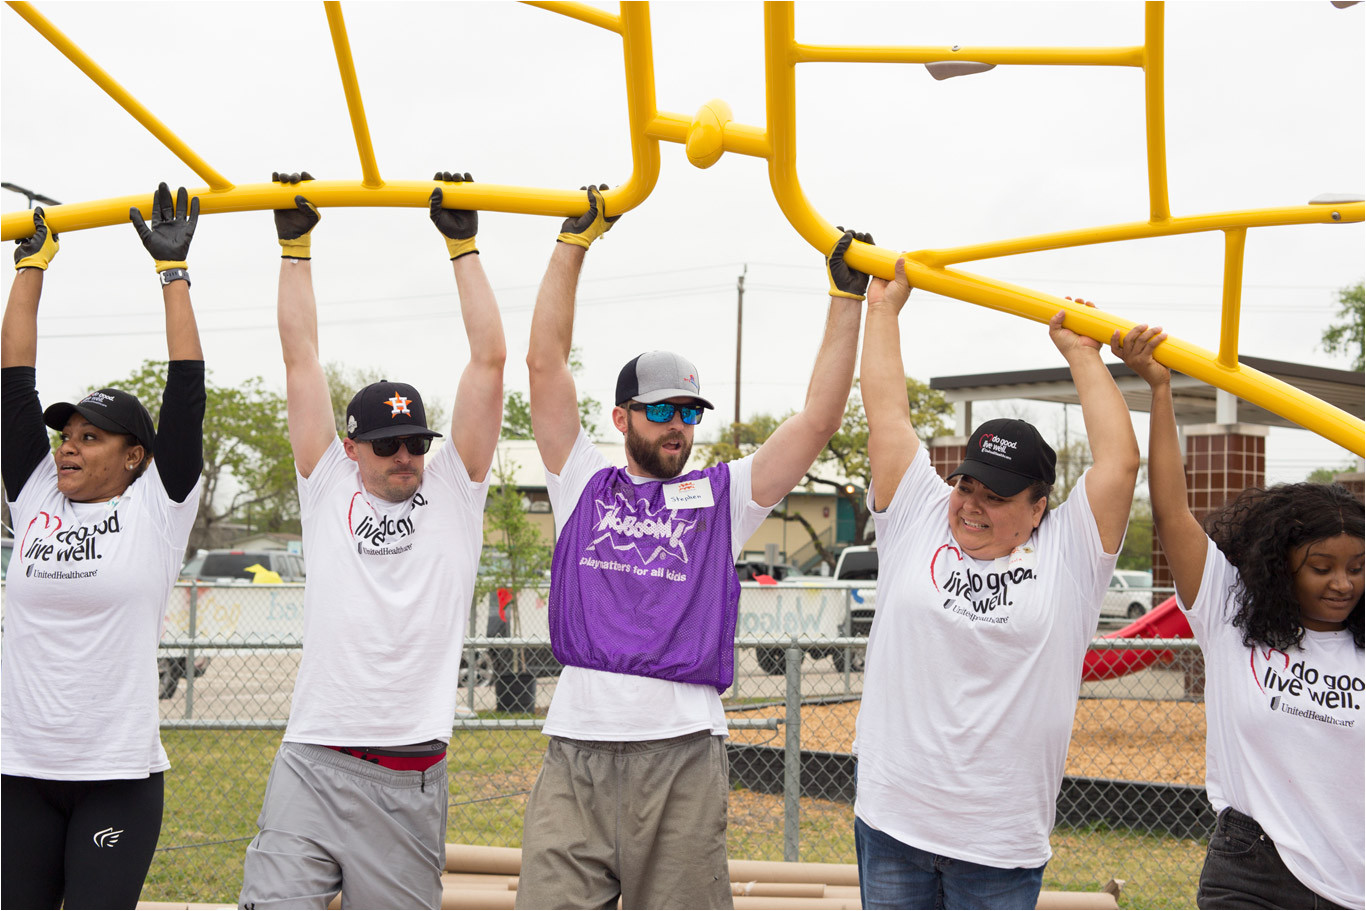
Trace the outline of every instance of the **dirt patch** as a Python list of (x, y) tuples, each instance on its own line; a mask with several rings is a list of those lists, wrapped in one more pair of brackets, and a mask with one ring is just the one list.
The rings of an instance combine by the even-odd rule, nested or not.
[[(1205, 719), (1203, 703), (1125, 699), (1086, 699), (1079, 701), (1066, 767), (1068, 775), (1203, 786), (1205, 774)], [(847, 753), (851, 748), (860, 701), (802, 706), (801, 746), (805, 750)], [(732, 730), (731, 739), (738, 743), (783, 746), (783, 731), (759, 730)], [(727, 712), (730, 717), (783, 717), (786, 710), (782, 705)]]

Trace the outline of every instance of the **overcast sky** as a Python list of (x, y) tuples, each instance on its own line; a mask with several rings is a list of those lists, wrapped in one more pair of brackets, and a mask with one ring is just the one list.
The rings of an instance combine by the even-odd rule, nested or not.
[[(1147, 218), (1142, 72), (1134, 68), (1008, 67), (937, 83), (920, 66), (805, 64), (798, 68), (798, 169), (807, 197), (830, 221), (871, 231), (882, 246), (915, 250)], [(457, 168), (493, 183), (564, 188), (625, 181), (631, 172), (620, 40), (612, 34), (517, 3), (351, 3), (343, 7), (381, 174), (406, 181)], [(734, 398), (736, 277), (747, 264), (741, 413), (781, 412), (800, 406), (827, 303), (823, 259), (785, 221), (771, 195), (765, 161), (730, 153), (705, 172), (690, 166), (680, 145), (663, 142), (660, 180), (652, 195), (589, 251), (575, 333), (587, 367), (579, 387), (607, 402), (621, 364), (645, 349), (672, 348), (692, 357), (718, 412), (703, 423), (714, 430), (731, 419)], [(1170, 4), (1166, 13), (1170, 205), (1175, 216), (1301, 203), (1325, 191), (1363, 191), (1366, 5), (1340, 10), (1315, 2)], [(320, 178), (360, 178), (360, 168), (321, 3), (42, 3), (37, 6), (211, 164), (237, 184), (263, 181), (275, 170), (307, 169)], [(324, 359), (382, 371), (448, 403), (467, 353), (443, 242), (421, 209), (328, 209), (312, 244)], [(203, 183), (7, 7), (0, 14), (0, 175), (66, 203)], [(47, 278), (40, 326), (39, 387), (45, 402), (67, 398), (126, 374), (145, 357), (164, 357), (159, 291), (150, 261), (129, 225), (66, 234)], [(1217, 348), (1223, 237), (1205, 234), (968, 263), (965, 269), (1060, 295), (1075, 294), (1211, 349)], [(1143, 42), (1142, 3), (955, 3), (797, 3), (796, 38), (807, 43), (1126, 47)], [(1366, 273), (1361, 224), (1250, 230), (1247, 244), (1241, 352), (1274, 359), (1347, 367), (1317, 347), (1341, 288)], [(269, 213), (202, 217), (190, 255), (194, 299), (213, 381), (227, 385), (255, 375), (284, 388), (273, 312), (279, 251)], [(753, 3), (654, 3), (652, 13), (658, 108), (689, 116), (711, 97), (728, 101), (738, 122), (763, 125), (762, 6)], [(1044, 326), (918, 291), (902, 316), (906, 370), (918, 378), (1061, 365)], [(509, 346), (506, 388), (526, 390), (525, 346), (536, 289), (560, 220), (485, 212), (478, 241), (502, 310)], [(1350, 453), (1303, 431), (1274, 431), (1268, 450), (1271, 480), (1297, 480), (1315, 466), (1345, 464)], [(1060, 409), (1036, 404), (1031, 414), (1048, 436), (1060, 430)], [(25, 207), (24, 197), (4, 192), (5, 212)]]

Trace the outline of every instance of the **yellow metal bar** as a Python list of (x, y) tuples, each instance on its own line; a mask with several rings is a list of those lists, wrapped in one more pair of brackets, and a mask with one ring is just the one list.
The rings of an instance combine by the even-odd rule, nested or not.
[(521, 0), (526, 5), (543, 9), (614, 32), (622, 32), (621, 18), (583, 3), (573, 2), (539, 2), (539, 0)]
[[(202, 214), (266, 210), (292, 207), (295, 193), (302, 192), (319, 207), (407, 207), (427, 209), (431, 189), (439, 184), (432, 181), (391, 181), (378, 188), (369, 188), (355, 180), (316, 180), (297, 187), (271, 183), (242, 185), (219, 193), (207, 187), (191, 188), (189, 193), (200, 197)], [(586, 204), (583, 191), (511, 186), (479, 182), (442, 185), (448, 206), (510, 213), (564, 217), (583, 213)], [(101, 200), (44, 207), (47, 222), (54, 231), (65, 232), (127, 223), (129, 207), (139, 207), (149, 219), (150, 192)], [(8, 241), (32, 234), (32, 213), (27, 210), (5, 213), (0, 221), (0, 239)]]
[(10, 6), (51, 44), (74, 64), (212, 188), (218, 191), (228, 190), (234, 185), (207, 163), (71, 40), (28, 2), (8, 2)]
[[(1267, 409), (1360, 455), (1366, 454), (1366, 423), (1296, 388), (1244, 365), (1222, 366), (1213, 352), (1177, 338), (1170, 338), (1156, 350), (1157, 359), (1165, 365)], [(1115, 330), (1126, 331), (1136, 323), (1098, 309), (1077, 306), (1069, 301), (977, 275), (951, 270), (931, 268), (909, 260), (905, 270), (914, 287), (1044, 323), (1060, 310), (1067, 310), (1066, 327), (1107, 343)], [(896, 254), (889, 261), (881, 257), (878, 266), (890, 275)], [(859, 269), (867, 268), (869, 263), (850, 260)]]
[(1108, 226), (1078, 229), (960, 247), (918, 251), (908, 254), (930, 266), (940, 266), (1032, 252), (1138, 239), (1239, 228), (1313, 224), (1336, 224), (1362, 221), (1366, 214), (1366, 204), (1358, 202), (1335, 205), (1311, 205), (1258, 209), (1173, 218), (1160, 222), (1134, 222)]
[(1144, 58), (1145, 101), (1148, 175), (1151, 221), (1163, 221), (1170, 217), (1167, 174), (1164, 93), (1164, 3), (1148, 1), (1145, 5), (1145, 35)]
[(377, 188), (383, 185), (375, 157), (348, 37), (339, 0), (325, 0), (324, 5), (331, 34), (362, 169), (362, 184), (369, 188)]
[(1235, 369), (1238, 365), (1238, 348), (1242, 279), (1246, 232), (1245, 227), (1225, 231), (1225, 259), (1219, 352), (1217, 358), (1218, 366), (1227, 369)]
[(1143, 66), (1143, 47), (1109, 48), (1056, 48), (948, 47), (862, 46), (858, 47), (813, 45), (792, 42), (793, 63), (818, 62), (908, 63), (917, 64), (960, 60), (994, 64), (1086, 66)]
[[(649, 136), (649, 130), (657, 115), (649, 8), (648, 1), (620, 2), (620, 19), (626, 82), (633, 169), (631, 176), (625, 183), (606, 192), (603, 197), (608, 212), (618, 214), (628, 211), (643, 202), (652, 191), (658, 180), (660, 161), (658, 140)], [(587, 201), (581, 196), (575, 214), (583, 212)]]

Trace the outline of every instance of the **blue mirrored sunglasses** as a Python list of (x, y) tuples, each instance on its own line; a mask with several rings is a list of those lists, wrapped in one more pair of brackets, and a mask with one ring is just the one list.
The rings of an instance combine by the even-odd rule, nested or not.
[(701, 406), (691, 405), (679, 405), (667, 402), (649, 404), (631, 403), (628, 408), (637, 411), (644, 411), (648, 420), (653, 423), (667, 423), (671, 421), (675, 413), (679, 414), (684, 424), (693, 425), (699, 424), (704, 410)]

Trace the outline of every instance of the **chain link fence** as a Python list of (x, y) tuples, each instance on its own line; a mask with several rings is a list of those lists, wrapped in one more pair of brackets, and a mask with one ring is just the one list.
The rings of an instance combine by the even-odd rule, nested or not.
[[(160, 651), (162, 737), (171, 761), (160, 845), (143, 895), (146, 900), (235, 902), (246, 843), (253, 837), (266, 778), (284, 727), (301, 654), (303, 586), (238, 584), (176, 588)], [(736, 682), (723, 696), (731, 728), (730, 855), (747, 859), (853, 862), (854, 765), (850, 750), (863, 682), (863, 656), (875, 589), (862, 584), (744, 583), (736, 644)], [(1125, 904), (1144, 907), (1191, 907), (1212, 817), (1203, 792), (1205, 726), (1199, 653), (1189, 640), (1097, 640), (1087, 664), (1092, 678), (1083, 682), (1044, 888), (1095, 892), (1111, 878), (1126, 880)], [(461, 688), (449, 755), (451, 791), (448, 842), (519, 846), (525, 800), (539, 769), (545, 741), (539, 729), (555, 689), (559, 667), (550, 654), (544, 595), (528, 592), (500, 607), (495, 598), (473, 610), (462, 660)]]

